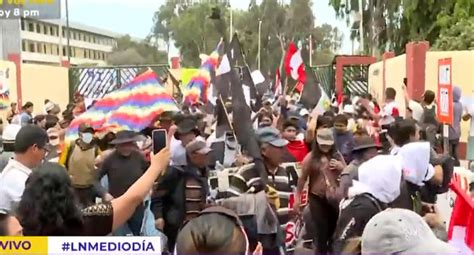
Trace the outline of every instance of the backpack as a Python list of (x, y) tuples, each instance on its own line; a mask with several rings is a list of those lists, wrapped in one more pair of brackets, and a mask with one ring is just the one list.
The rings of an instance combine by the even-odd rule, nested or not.
[(434, 107), (428, 108), (427, 106), (423, 105), (422, 106), (423, 110), (423, 114), (421, 124), (430, 124), (435, 126), (439, 126), (439, 121), (438, 123), (437, 118), (436, 107)]
[[(70, 158), (76, 146), (76, 144), (75, 143), (71, 143), (68, 147), (66, 153), (66, 157), (64, 163), (65, 168), (68, 169), (69, 163)], [(95, 157), (99, 156), (100, 154), (100, 148), (97, 146), (95, 146)]]

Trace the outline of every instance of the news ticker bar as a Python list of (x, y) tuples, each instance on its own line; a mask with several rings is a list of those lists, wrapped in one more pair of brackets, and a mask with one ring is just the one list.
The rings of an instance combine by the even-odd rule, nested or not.
[(162, 248), (161, 239), (158, 237), (0, 237), (0, 255), (7, 254), (28, 254), (33, 255), (37, 254), (58, 255), (88, 255), (95, 254), (99, 255), (110, 254), (118, 255), (123, 254), (139, 254), (143, 255), (152, 254), (161, 254)]

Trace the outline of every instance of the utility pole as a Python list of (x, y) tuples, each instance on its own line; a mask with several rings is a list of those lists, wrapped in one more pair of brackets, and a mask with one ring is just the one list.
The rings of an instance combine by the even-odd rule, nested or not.
[(69, 19), (69, 15), (68, 0), (66, 0), (66, 23), (67, 41), (67, 47), (66, 51), (68, 62), (70, 63), (70, 30)]
[(363, 12), (364, 8), (363, 6), (364, 2), (363, 0), (359, 0), (359, 4), (360, 22), (359, 32), (360, 36), (360, 50), (359, 54), (363, 54), (364, 52), (364, 37), (363, 20)]
[(258, 70), (260, 70), (261, 60), (261, 30), (262, 20), (259, 20), (258, 31)]
[(313, 51), (312, 38), (312, 34), (310, 34), (309, 39), (309, 59), (310, 67), (312, 67), (312, 61)]
[(231, 4), (230, 6), (230, 1), (229, 3), (230, 17), (230, 28), (229, 43), (232, 39), (233, 35), (233, 12)]

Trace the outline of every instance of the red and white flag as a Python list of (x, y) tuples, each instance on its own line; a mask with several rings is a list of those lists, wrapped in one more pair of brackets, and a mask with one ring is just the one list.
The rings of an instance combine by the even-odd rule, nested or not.
[(448, 238), (451, 242), (457, 239), (462, 239), (466, 247), (467, 247), (472, 251), (474, 251), (474, 204), (468, 190), (469, 188), (469, 182), (462, 176), (456, 173), (454, 173), (453, 177), (450, 184), (450, 189), (456, 193), (456, 197), (453, 209), (450, 220), (450, 223), (448, 231)]
[(297, 48), (294, 42), (291, 42), (288, 48), (284, 63), (286, 74), (291, 76), (294, 80), (301, 82), (303, 85), (306, 81), (306, 78), (305, 67), (301, 54), (301, 50)]
[(277, 68), (276, 73), (275, 82), (273, 88), (273, 92), (276, 98), (283, 94), (282, 87), (280, 72), (279, 68)]

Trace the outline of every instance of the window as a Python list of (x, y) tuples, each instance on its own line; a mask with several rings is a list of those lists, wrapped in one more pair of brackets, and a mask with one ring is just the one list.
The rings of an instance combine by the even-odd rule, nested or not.
[(55, 27), (51, 26), (50, 29), (50, 35), (52, 36), (56, 36)]
[(29, 50), (27, 51), (32, 52), (36, 52), (35, 45), (35, 44), (36, 43), (32, 42), (27, 43), (30, 44), (28, 46)]
[(22, 51), (25, 52), (27, 47), (27, 43), (24, 39), (22, 42)]
[(42, 25), (38, 23), (36, 25), (36, 33), (42, 33)]
[(48, 51), (48, 49), (47, 44), (43, 44), (42, 47), (43, 45), (43, 53), (45, 54), (49, 54)]
[(33, 32), (35, 32), (35, 28), (34, 23), (32, 23), (28, 22), (28, 31)]
[(67, 55), (66, 48), (67, 47), (62, 47), (63, 55), (64, 56), (66, 56)]
[(26, 22), (23, 18), (21, 21), (21, 30), (24, 31), (25, 31), (25, 22)]
[(89, 54), (87, 53), (89, 53), (87, 49), (84, 49), (84, 58), (86, 58), (86, 60), (89, 56)]

